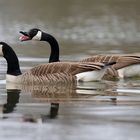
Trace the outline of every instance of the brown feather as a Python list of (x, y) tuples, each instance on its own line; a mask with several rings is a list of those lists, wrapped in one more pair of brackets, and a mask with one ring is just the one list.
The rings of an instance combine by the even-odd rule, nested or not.
[(76, 82), (76, 74), (88, 71), (100, 70), (104, 68), (107, 65), (102, 63), (96, 62), (98, 63), (88, 62), (81, 62), (77, 63), (73, 62), (56, 62), (52, 63), (39, 65), (26, 72), (17, 78), (22, 82), (20, 83), (29, 84), (39, 84), (54, 83), (58, 83), (60, 82), (65, 83), (72, 82)]
[(49, 74), (62, 73), (70, 74), (74, 75), (82, 72), (95, 70), (99, 70), (105, 67), (105, 64), (97, 62), (98, 63), (88, 62), (85, 63), (79, 62), (80, 63), (76, 62), (78, 63), (74, 62), (55, 62), (53, 63), (46, 64), (40, 65), (39, 65), (31, 69), (30, 71), (32, 75), (36, 75), (37, 76)]
[(82, 62), (102, 62), (100, 63), (107, 62), (114, 62), (114, 61), (117, 63), (111, 66), (116, 70), (120, 69), (124, 67), (129, 66), (133, 64), (139, 64), (140, 62), (140, 56), (132, 55), (97, 55), (87, 58), (84, 59), (80, 61)]

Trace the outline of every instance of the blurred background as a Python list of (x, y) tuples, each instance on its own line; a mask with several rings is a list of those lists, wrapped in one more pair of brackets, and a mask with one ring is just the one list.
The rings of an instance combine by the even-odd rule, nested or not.
[(32, 28), (36, 27), (55, 36), (59, 42), (60, 46), (61, 58), (65, 55), (69, 56), (73, 55), (78, 56), (100, 53), (127, 53), (136, 52), (140, 51), (139, 47), (140, 43), (140, 11), (139, 4), (140, 6), (140, 1), (136, 0), (50, 0), (52, 1), (46, 0), (27, 0), (10, 0), (0, 0), (0, 40), (11, 44), (19, 55), (36, 57), (39, 56), (43, 57), (47, 57), (50, 52), (50, 49), (45, 42), (27, 42), (21, 43), (18, 39), (20, 35), (19, 32), (21, 30), (27, 31)]

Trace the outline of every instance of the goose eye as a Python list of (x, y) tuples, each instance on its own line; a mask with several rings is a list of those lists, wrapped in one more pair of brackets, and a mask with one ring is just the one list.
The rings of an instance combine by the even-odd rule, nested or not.
[(29, 36), (32, 38), (37, 35), (38, 31), (37, 29), (32, 29), (34, 30), (29, 31)]

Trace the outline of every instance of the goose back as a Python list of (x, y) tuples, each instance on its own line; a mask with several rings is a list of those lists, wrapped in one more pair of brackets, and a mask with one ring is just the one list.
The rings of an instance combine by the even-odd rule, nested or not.
[(69, 62), (70, 63), (64, 62), (56, 62), (52, 63), (39, 65), (35, 67), (30, 70), (19, 76), (18, 77), (18, 82), (20, 82), (26, 84), (37, 84), (56, 83), (61, 83), (76, 82), (76, 74), (81, 73), (88, 71), (93, 71), (100, 70), (106, 67), (106, 64), (100, 63), (91, 63), (93, 62), (81, 63), (83, 62), (79, 63)]
[[(133, 55), (131, 54), (124, 54), (120, 55), (116, 54), (112, 55), (106, 54), (108, 55), (104, 54), (100, 54), (102, 55), (97, 55), (86, 58), (80, 61), (83, 62), (111, 62), (115, 61), (117, 63), (113, 65), (107, 69), (104, 76), (103, 75), (103, 79), (109, 79), (129, 77), (138, 76), (140, 75), (139, 68), (140, 67), (136, 66), (140, 64), (140, 54)], [(134, 68), (135, 66), (135, 69), (139, 69), (136, 71), (134, 71)]]
[(140, 63), (140, 56), (135, 55), (131, 55), (127, 54), (129, 55), (97, 55), (86, 58), (80, 61), (83, 62), (102, 62), (100, 63), (105, 62), (116, 62), (116, 64), (112, 65), (112, 69), (113, 68), (112, 70), (116, 70), (123, 68), (127, 66), (130, 66), (131, 65)]
[(100, 70), (106, 66), (105, 64), (97, 62), (96, 63), (92, 62), (79, 63), (79, 62), (54, 62), (56, 63), (51, 63), (39, 65), (35, 67), (30, 70), (30, 73), (33, 75), (39, 76), (48, 74), (61, 73), (69, 74), (73, 75), (83, 72), (87, 71)]

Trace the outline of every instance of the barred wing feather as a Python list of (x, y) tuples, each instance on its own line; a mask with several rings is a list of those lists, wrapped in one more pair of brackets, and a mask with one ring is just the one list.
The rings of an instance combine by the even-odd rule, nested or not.
[(117, 63), (112, 66), (115, 70), (117, 70), (127, 66), (134, 64), (136, 64), (140, 63), (140, 56), (130, 55), (96, 55), (88, 58), (86, 58), (80, 61), (85, 62), (102, 62), (100, 63), (107, 62), (114, 62), (114, 61)]

